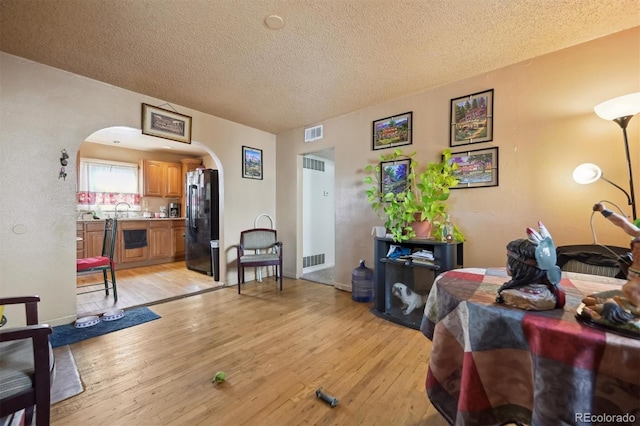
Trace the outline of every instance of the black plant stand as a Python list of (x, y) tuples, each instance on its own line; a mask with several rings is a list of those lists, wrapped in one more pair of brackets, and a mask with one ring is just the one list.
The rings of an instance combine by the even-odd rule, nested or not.
[[(449, 243), (426, 239), (414, 239), (399, 243), (395, 243), (391, 238), (383, 238), (375, 237), (374, 242), (374, 251), (375, 263), (374, 278), (375, 296), (374, 305), (371, 311), (374, 315), (401, 325), (419, 330), (423, 312), (423, 308), (416, 309), (408, 315), (404, 315), (401, 310), (402, 302), (392, 294), (393, 283), (401, 282), (418, 294), (427, 295), (436, 276), (441, 273), (453, 269), (463, 267), (463, 242), (457, 242)], [(395, 260), (386, 257), (391, 245), (396, 245), (416, 251), (422, 249), (432, 251), (434, 255), (434, 260), (432, 264), (420, 264), (402, 259)]]

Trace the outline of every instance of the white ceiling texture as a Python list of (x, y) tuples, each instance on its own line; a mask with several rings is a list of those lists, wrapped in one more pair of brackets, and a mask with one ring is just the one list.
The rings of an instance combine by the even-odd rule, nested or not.
[[(640, 0), (211, 0), (0, 0), (0, 47), (2, 51), (186, 107), (276, 134), (293, 128), (306, 127), (349, 112), (453, 82), (640, 25)], [(270, 29), (269, 24), (282, 24), (282, 29)]]

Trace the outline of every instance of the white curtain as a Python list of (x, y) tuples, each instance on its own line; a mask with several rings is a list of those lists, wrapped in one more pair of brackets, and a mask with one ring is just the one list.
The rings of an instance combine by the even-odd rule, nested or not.
[(78, 204), (81, 209), (89, 209), (93, 206), (101, 208), (113, 206), (119, 202), (127, 202), (133, 206), (139, 204), (140, 199), (138, 181), (138, 165), (134, 163), (113, 162), (111, 161), (81, 158), (79, 173)]
[(127, 194), (138, 193), (138, 165), (131, 163), (110, 162), (90, 159), (80, 159), (80, 168), (79, 191), (96, 192), (121, 193)]

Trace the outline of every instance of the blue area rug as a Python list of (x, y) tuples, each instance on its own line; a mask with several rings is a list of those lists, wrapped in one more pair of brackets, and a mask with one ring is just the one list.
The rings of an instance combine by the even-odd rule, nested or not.
[(112, 321), (102, 321), (94, 326), (83, 328), (75, 328), (74, 323), (53, 327), (53, 331), (50, 337), (50, 341), (53, 348), (71, 344), (115, 331), (130, 327), (161, 318), (160, 316), (146, 307), (141, 307), (128, 310), (125, 310), (125, 314), (123, 318)]

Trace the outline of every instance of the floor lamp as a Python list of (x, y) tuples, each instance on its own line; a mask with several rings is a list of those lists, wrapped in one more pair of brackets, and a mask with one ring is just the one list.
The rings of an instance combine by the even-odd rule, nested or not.
[(601, 118), (616, 122), (623, 129), (624, 144), (626, 155), (630, 192), (629, 193), (619, 186), (604, 177), (600, 168), (594, 164), (590, 163), (586, 163), (579, 166), (574, 170), (573, 178), (576, 182), (585, 184), (594, 182), (599, 179), (602, 179), (621, 190), (627, 196), (628, 202), (632, 209), (632, 218), (634, 221), (638, 218), (636, 210), (636, 204), (632, 171), (632, 167), (629, 149), (627, 133), (626, 129), (629, 122), (634, 115), (640, 112), (640, 92), (636, 92), (631, 94), (619, 97), (600, 103), (594, 107), (595, 113)]

